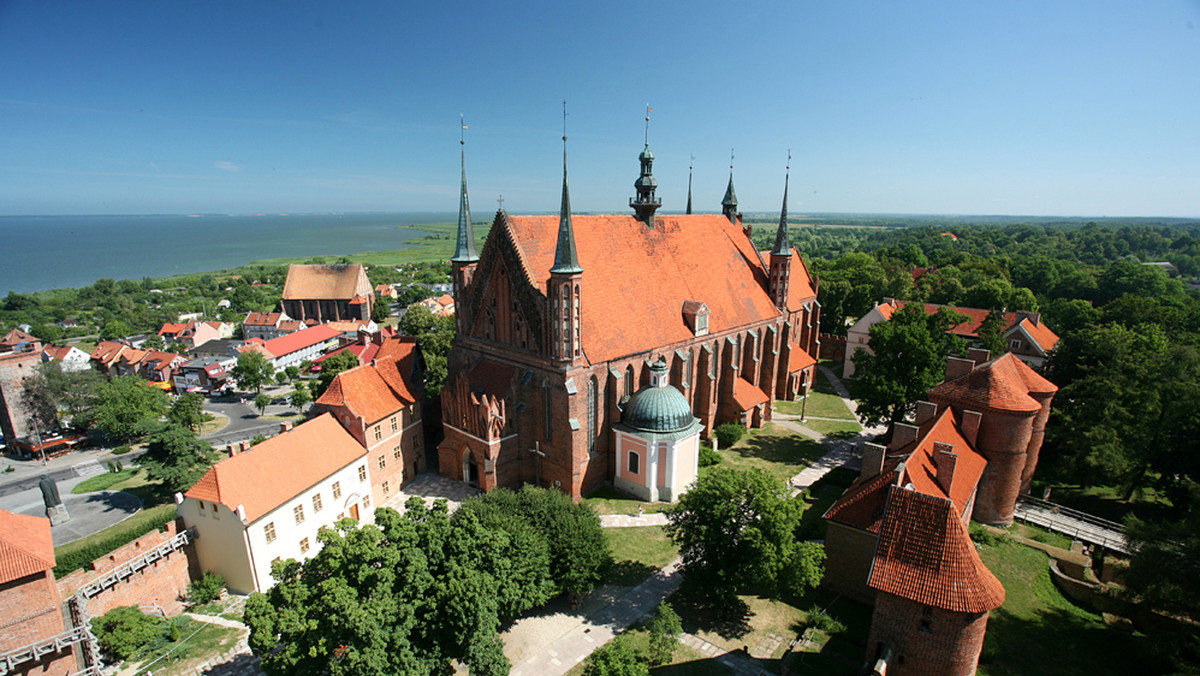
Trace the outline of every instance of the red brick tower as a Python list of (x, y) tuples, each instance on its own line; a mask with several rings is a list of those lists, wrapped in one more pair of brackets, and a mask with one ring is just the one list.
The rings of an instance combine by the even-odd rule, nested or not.
[(966, 359), (951, 357), (948, 361), (945, 381), (930, 390), (929, 399), (941, 408), (949, 406), (961, 417), (966, 410), (980, 413), (975, 447), (989, 461), (980, 483), (973, 519), (987, 524), (1004, 527), (1012, 524), (1015, 505), (1019, 495), (1028, 490), (1037, 462), (1052, 398), (1058, 388), (1010, 353), (988, 361), (988, 351), (972, 349)]
[(869, 583), (877, 592), (866, 657), (873, 673), (894, 676), (969, 676), (975, 672), (983, 644), (989, 612), (1004, 603), (1005, 589), (982, 563), (952, 501), (894, 485), (890, 488)]

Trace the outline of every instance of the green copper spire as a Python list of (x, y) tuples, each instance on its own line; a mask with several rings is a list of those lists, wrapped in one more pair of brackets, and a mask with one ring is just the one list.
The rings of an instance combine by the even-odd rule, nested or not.
[(726, 193), (722, 201), (722, 213), (732, 222), (736, 222), (737, 204), (737, 200), (733, 183), (733, 150), (731, 149), (730, 177)]
[(565, 101), (564, 104), (564, 133), (563, 137), (564, 147), (564, 172), (559, 230), (558, 235), (554, 266), (550, 269), (550, 273), (558, 273), (573, 274), (582, 272), (577, 255), (571, 218), (567, 172), (567, 163), (565, 123)]
[(776, 236), (774, 248), (770, 253), (774, 256), (790, 256), (790, 245), (788, 237), (787, 212), (788, 186), (790, 178), (790, 150), (789, 153), (789, 160), (785, 177), (785, 188), (781, 212), (781, 217)]
[[(460, 159), (462, 170), (459, 217), (458, 222), (456, 252), (450, 261), (454, 262), (467, 263), (479, 261), (479, 257), (475, 247), (475, 239), (470, 215), (465, 170), (465, 147), (460, 152)], [(463, 131), (467, 128), (460, 115), (460, 146), (465, 146)]]

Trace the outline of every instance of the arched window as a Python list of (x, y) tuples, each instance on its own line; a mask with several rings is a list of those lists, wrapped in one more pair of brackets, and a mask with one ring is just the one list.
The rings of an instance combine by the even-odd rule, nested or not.
[(550, 396), (550, 388), (548, 380), (544, 380), (542, 384), (543, 394), (544, 420), (544, 435), (547, 442), (551, 442), (553, 437), (552, 414)]
[(632, 396), (634, 392), (634, 381), (635, 377), (634, 368), (631, 363), (626, 369), (625, 382), (625, 396)]
[(597, 425), (598, 425), (598, 410), (597, 381), (594, 376), (589, 380), (588, 393), (588, 445), (589, 453), (593, 455), (596, 453)]

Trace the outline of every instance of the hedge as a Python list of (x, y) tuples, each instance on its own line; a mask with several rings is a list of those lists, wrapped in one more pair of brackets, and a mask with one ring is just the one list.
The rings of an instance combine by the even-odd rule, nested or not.
[(124, 521), (83, 539), (60, 546), (55, 549), (55, 556), (57, 564), (54, 569), (55, 579), (62, 578), (75, 570), (83, 568), (93, 561), (110, 553), (114, 550), (152, 531), (161, 530), (169, 523), (177, 519), (177, 509), (173, 503), (144, 510), (138, 514)]

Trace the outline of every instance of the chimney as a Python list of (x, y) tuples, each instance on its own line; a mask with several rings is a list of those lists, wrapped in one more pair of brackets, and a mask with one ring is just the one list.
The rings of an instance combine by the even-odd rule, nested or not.
[(982, 414), (976, 411), (964, 410), (962, 413), (961, 429), (963, 436), (970, 445), (976, 446)]
[(293, 426), (293, 423), (289, 421), (285, 421), (280, 424), (280, 429), (281, 433), (285, 433), (290, 432)]
[(180, 492), (175, 492), (173, 498), (174, 496), (174, 501), (176, 505), (180, 505), (184, 498), (183, 494)]
[(926, 401), (920, 401), (916, 403), (915, 424), (919, 426), (933, 419), (936, 415), (938, 411), (936, 404)]
[(967, 354), (967, 358), (972, 361), (977, 365), (984, 363), (990, 358), (990, 351), (982, 348), (970, 348)]
[(893, 428), (892, 441), (888, 448), (893, 449), (900, 449), (916, 440), (918, 435), (919, 430), (916, 426), (903, 423), (896, 423)]
[(947, 366), (944, 381), (950, 381), (966, 375), (972, 371), (975, 365), (974, 361), (951, 356), (947, 360)]
[(956, 466), (957, 456), (953, 451), (953, 445), (940, 442), (935, 442), (932, 454), (936, 469), (936, 477), (939, 483), (945, 491), (949, 494), (951, 488)]
[(251, 441), (248, 440), (240, 442), (240, 447), (242, 452), (247, 452), (252, 446)]
[(240, 448), (237, 444), (229, 444), (227, 450), (231, 457), (235, 455), (239, 452)]
[(1027, 319), (1035, 326), (1039, 326), (1040, 320), (1040, 313), (1027, 311), (1017, 311), (1016, 314), (1018, 317), (1018, 324), (1021, 319)]
[(864, 480), (872, 478), (880, 473), (886, 456), (886, 448), (882, 445), (870, 442), (866, 442), (862, 445), (860, 478)]

